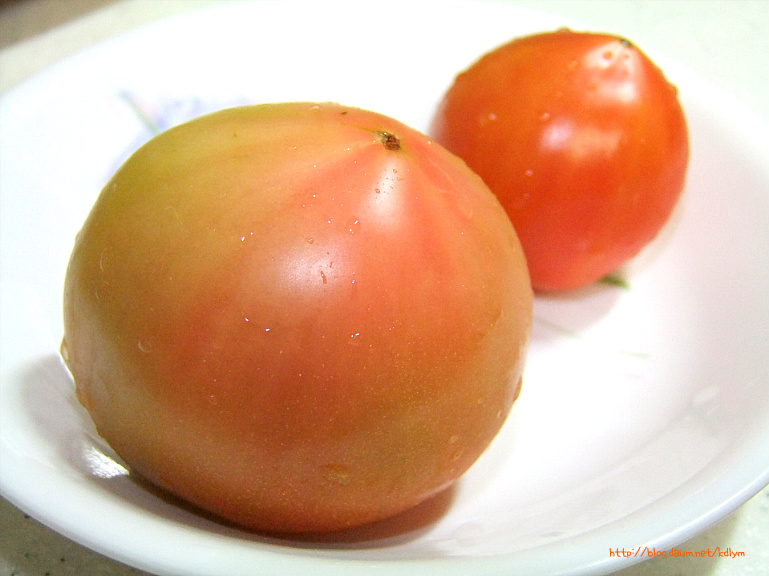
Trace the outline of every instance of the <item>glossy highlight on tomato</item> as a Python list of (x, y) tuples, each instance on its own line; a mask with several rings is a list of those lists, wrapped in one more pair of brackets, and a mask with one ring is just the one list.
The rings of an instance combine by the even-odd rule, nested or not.
[(162, 133), (135, 152), (104, 187), (76, 240), (65, 279), (63, 355), (75, 381), (77, 394), (102, 435), (134, 472), (198, 507), (251, 529), (282, 532), (332, 531), (382, 519), (408, 509), (449, 486), (474, 463), (499, 431), (519, 392), (531, 323), (532, 294), (523, 251), (507, 216), (492, 193), (462, 161), (415, 130), (377, 113), (330, 103), (285, 103), (234, 108), (206, 115)]
[(614, 271), (646, 246), (667, 222), (683, 190), (688, 159), (688, 130), (676, 89), (646, 55), (628, 41), (612, 35), (575, 32), (565, 29), (518, 38), (492, 51), (459, 74), (439, 105), (430, 132), (438, 141), (463, 159), (482, 177), (506, 209), (524, 247), (534, 288), (543, 291), (569, 290), (589, 284)]

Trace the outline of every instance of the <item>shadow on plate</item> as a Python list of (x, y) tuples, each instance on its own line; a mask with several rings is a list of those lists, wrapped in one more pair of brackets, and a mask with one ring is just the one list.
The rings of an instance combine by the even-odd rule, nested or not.
[(532, 341), (545, 344), (552, 340), (566, 336), (579, 338), (581, 333), (608, 316), (619, 299), (632, 288), (613, 284), (609, 282), (597, 282), (582, 288), (560, 293), (535, 293), (533, 308), (533, 320)]

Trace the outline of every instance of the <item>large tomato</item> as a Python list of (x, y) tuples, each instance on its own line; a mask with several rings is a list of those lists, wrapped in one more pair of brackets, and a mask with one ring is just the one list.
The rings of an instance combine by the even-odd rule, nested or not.
[(451, 484), (477, 459), (497, 433), (518, 394), (531, 321), (531, 289), (524, 256), (512, 226), (493, 194), (463, 162), (413, 129), (379, 114), (333, 104), (292, 103), (235, 108), (204, 116), (163, 133), (137, 151), (105, 186), (76, 240), (65, 281), (63, 355), (73, 375), (78, 396), (102, 435), (132, 468), (152, 482), (202, 508), (250, 528), (271, 531), (328, 531), (376, 520), (406, 510)]
[(525, 250), (534, 287), (544, 291), (571, 289), (593, 282), (622, 265), (654, 238), (669, 218), (683, 188), (688, 158), (688, 136), (685, 118), (674, 87), (644, 53), (624, 39), (609, 35), (562, 30), (519, 38), (488, 53), (456, 78), (437, 110), (430, 134), (463, 159), (482, 177), (503, 204), (514, 225)]

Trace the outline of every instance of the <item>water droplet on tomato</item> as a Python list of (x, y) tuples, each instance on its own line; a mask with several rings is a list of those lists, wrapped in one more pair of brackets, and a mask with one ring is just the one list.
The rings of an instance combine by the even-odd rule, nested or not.
[(360, 222), (357, 218), (353, 217), (348, 220), (347, 225), (347, 229), (350, 234), (354, 234), (360, 230)]
[(345, 466), (336, 464), (326, 464), (321, 467), (322, 474), (325, 479), (333, 483), (344, 486), (349, 485), (351, 478), (351, 472), (349, 468)]
[(474, 213), (474, 209), (472, 201), (467, 195), (463, 194), (459, 194), (456, 199), (457, 206), (463, 216), (469, 219), (473, 217)]
[(69, 363), (69, 353), (66, 341), (66, 339), (62, 339), (60, 347), (60, 354), (65, 363)]
[(107, 254), (107, 249), (105, 248), (101, 251), (98, 264), (99, 268), (99, 270), (103, 272), (105, 269), (105, 261)]
[(225, 348), (226, 344), (220, 339), (215, 339), (211, 341), (211, 348), (214, 350), (221, 350)]
[(76, 383), (75, 392), (77, 398), (81, 405), (85, 407), (89, 412), (92, 408), (92, 403), (90, 395), (85, 387)]

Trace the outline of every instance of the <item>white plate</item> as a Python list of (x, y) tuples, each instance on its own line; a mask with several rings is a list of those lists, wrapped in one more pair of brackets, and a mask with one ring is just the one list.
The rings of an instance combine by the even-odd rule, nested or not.
[[(224, 526), (163, 498), (135, 481), (112, 455), (74, 399), (72, 385), (58, 358), (62, 279), (73, 238), (103, 183), (120, 162), (152, 132), (205, 111), (240, 103), (291, 100), (334, 100), (383, 112), (425, 131), (436, 103), (456, 73), (486, 51), (516, 35), (559, 27), (562, 21), (500, 3), (440, 2), (385, 3), (382, 9), (328, 1), (297, 5), (271, 2), (225, 5), (166, 21), (106, 43), (70, 59), (5, 95), (0, 102), (1, 279), (0, 482), (3, 496), (59, 532), (117, 560), (163, 575), (330, 574), (553, 575), (606, 573), (645, 558), (644, 546), (669, 549), (726, 515), (769, 483), (769, 163), (766, 127), (713, 86), (672, 62), (656, 58), (678, 87), (690, 123), (692, 156), (686, 193), (670, 227), (631, 267), (629, 291), (601, 285), (567, 297), (537, 298), (535, 327), (523, 393), (498, 439), (451, 493), (399, 518), (328, 541), (302, 542), (267, 538)], [(631, 559), (610, 557), (610, 547), (640, 551)]]

